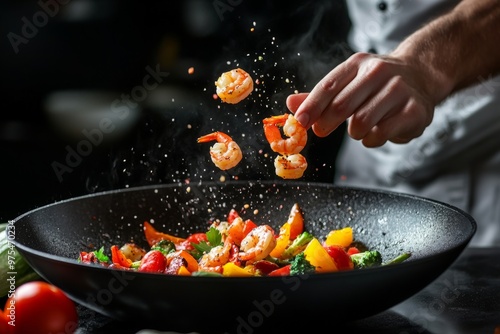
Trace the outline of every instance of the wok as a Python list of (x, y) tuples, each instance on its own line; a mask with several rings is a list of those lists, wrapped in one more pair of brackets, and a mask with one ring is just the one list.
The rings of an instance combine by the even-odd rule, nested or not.
[[(35, 209), (15, 219), (14, 224), (16, 235), (14, 244), (29, 263), (43, 278), (62, 289), (75, 301), (104, 315), (120, 320), (139, 322), (145, 326), (175, 330), (212, 330), (243, 333), (249, 333), (265, 328), (281, 328), (286, 323), (295, 328), (299, 318), (315, 324), (325, 322), (338, 324), (367, 317), (383, 311), (410, 297), (443, 273), (460, 254), (475, 233), (476, 223), (471, 216), (452, 206), (424, 198), (396, 193), (305, 182), (236, 181), (223, 183), (171, 184), (115, 190), (70, 199)], [(372, 268), (306, 276), (272, 277), (185, 277), (123, 271), (77, 263), (78, 253), (132, 241), (147, 247), (142, 228), (143, 221), (152, 221), (157, 230), (185, 237), (192, 232), (207, 231), (207, 222), (215, 218), (224, 219), (231, 208), (238, 210), (243, 218), (250, 218), (259, 224), (269, 224), (277, 229), (285, 222), (294, 202), (303, 208), (306, 229), (318, 236), (325, 236), (330, 229), (352, 226), (356, 240), (370, 248), (379, 250), (386, 261), (406, 251), (413, 255), (403, 263)]]

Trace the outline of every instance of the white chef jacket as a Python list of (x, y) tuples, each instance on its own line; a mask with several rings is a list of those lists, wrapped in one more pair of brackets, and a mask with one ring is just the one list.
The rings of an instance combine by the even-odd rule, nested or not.
[[(477, 221), (478, 229), (470, 245), (477, 246), (500, 245), (500, 75), (480, 78), (480, 83), (455, 94), (436, 107), (433, 121), (421, 136), (406, 144), (387, 143), (380, 148), (365, 148), (362, 143), (346, 136), (338, 155), (334, 184), (389, 190), (417, 195), (447, 203), (466, 211)], [(389, 53), (407, 36), (432, 18), (453, 8), (459, 1), (427, 0), (347, 0), (347, 4), (352, 24), (349, 41), (354, 51)], [(443, 57), (448, 56), (444, 47)]]

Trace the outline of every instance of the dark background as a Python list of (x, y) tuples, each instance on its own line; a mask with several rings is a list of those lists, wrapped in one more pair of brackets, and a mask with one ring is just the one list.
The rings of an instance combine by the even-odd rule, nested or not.
[[(131, 1), (73, 0), (60, 3), (55, 0), (37, 1), (2, 1), (0, 5), (0, 30), (3, 36), (0, 44), (2, 95), (0, 103), (0, 182), (5, 199), (0, 206), (0, 220), (5, 221), (34, 208), (60, 200), (98, 191), (151, 184), (203, 180), (276, 178), (272, 165), (273, 154), (263, 140), (261, 121), (264, 117), (285, 113), (285, 97), (295, 90), (308, 91), (325, 73), (350, 54), (344, 39), (350, 24), (343, 1), (218, 1), (196, 0), (170, 1)], [(122, 131), (104, 135), (102, 143), (93, 146), (75, 167), (58, 178), (53, 163), (65, 164), (69, 149), (75, 149), (86, 139), (80, 131), (93, 129), (84, 124), (77, 124), (77, 130), (70, 131), (70, 122), (57, 116), (47, 104), (53, 93), (68, 91), (92, 91), (107, 92), (113, 99), (129, 93), (144, 82), (148, 66), (168, 74), (157, 88), (148, 92), (147, 98), (141, 101), (137, 119)], [(303, 180), (332, 182), (336, 154), (344, 130), (340, 128), (327, 138), (319, 139), (311, 135), (305, 153), (310, 163)], [(231, 171), (221, 172), (209, 161), (208, 152), (209, 146), (195, 143), (199, 135), (218, 130), (230, 133), (244, 150), (245, 161)], [(212, 98), (215, 89), (214, 82), (221, 73), (237, 66), (244, 68), (259, 82), (251, 97), (237, 105), (226, 105)], [(24, 38), (15, 53), (13, 38)], [(187, 71), (192, 65), (196, 70), (190, 76)], [(81, 106), (86, 100), (74, 102)]]

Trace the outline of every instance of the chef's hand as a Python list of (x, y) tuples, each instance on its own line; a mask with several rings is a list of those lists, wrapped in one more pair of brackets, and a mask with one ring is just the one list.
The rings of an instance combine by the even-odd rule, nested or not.
[(425, 90), (429, 79), (416, 67), (406, 63), (395, 57), (377, 55), (365, 53), (356, 53), (332, 70), (314, 87), (310, 93), (301, 93), (288, 96), (286, 103), (288, 108), (295, 116), (299, 122), (307, 128), (311, 127), (316, 135), (320, 137), (326, 137), (348, 118), (348, 134), (353, 138), (361, 141), (367, 147), (375, 147), (383, 145), (387, 140), (396, 143), (406, 143), (422, 134), (424, 130), (432, 121), (436, 98), (432, 93)]

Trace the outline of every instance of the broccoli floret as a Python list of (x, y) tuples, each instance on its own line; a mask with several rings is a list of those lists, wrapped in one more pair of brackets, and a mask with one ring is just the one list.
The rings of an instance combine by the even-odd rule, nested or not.
[(370, 251), (361, 252), (350, 256), (356, 268), (364, 268), (381, 265), (382, 263), (382, 257), (380, 252), (375, 250), (368, 250)]
[(315, 268), (306, 258), (304, 253), (302, 252), (295, 256), (291, 263), (290, 270), (290, 275), (301, 275), (310, 274), (315, 272)]
[(166, 255), (176, 250), (175, 244), (172, 241), (163, 239), (165, 240), (161, 240), (155, 244), (151, 248), (151, 250), (157, 250), (161, 252), (165, 255)]
[(283, 253), (281, 257), (284, 259), (293, 257), (303, 251), (304, 249), (307, 245), (314, 237), (310, 232), (304, 231), (293, 240), (292, 242)]

